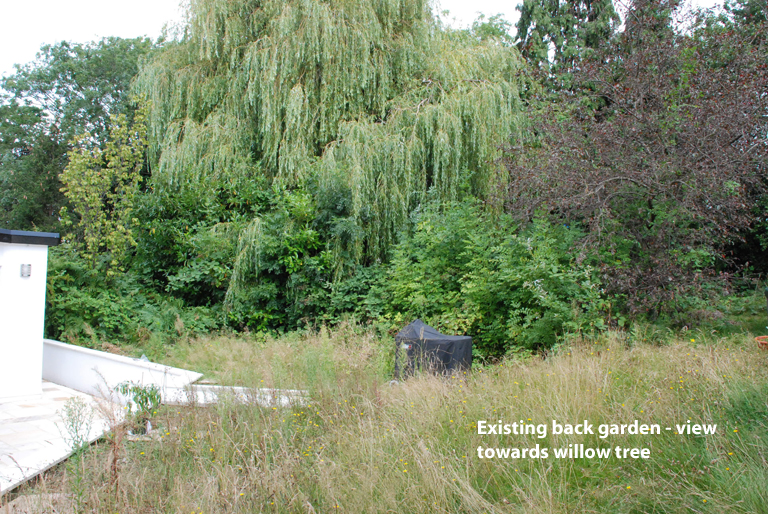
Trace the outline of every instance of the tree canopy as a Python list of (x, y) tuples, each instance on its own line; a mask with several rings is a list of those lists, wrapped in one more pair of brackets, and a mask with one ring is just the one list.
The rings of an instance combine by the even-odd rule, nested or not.
[(516, 25), (517, 33), (518, 47), (528, 62), (537, 67), (556, 73), (566, 72), (584, 57), (586, 51), (594, 50), (609, 42), (618, 25), (619, 17), (611, 0), (525, 0), (517, 6), (520, 16)]
[(17, 67), (16, 72), (0, 81), (0, 222), (5, 228), (24, 229), (57, 229), (58, 213), (65, 200), (60, 191), (59, 175), (66, 165), (69, 141), (88, 131), (94, 143), (104, 145), (107, 135), (110, 117), (122, 113), (130, 114), (133, 108), (127, 100), (131, 81), (138, 72), (140, 59), (150, 51), (153, 43), (147, 38), (125, 39), (111, 37), (87, 44), (64, 42), (42, 47), (35, 61)]
[[(303, 188), (312, 180), (321, 186), (349, 190), (351, 201), (347, 219), (360, 233), (353, 243), (357, 260), (382, 259), (411, 211), (431, 192), (446, 201), (467, 194), (488, 197), (498, 179), (500, 148), (515, 138), (521, 106), (519, 94), (523, 64), (518, 54), (491, 41), (484, 42), (439, 28), (424, 0), (377, 0), (372, 2), (303, 0), (299, 1), (200, 0), (191, 3), (189, 32), (186, 39), (158, 54), (139, 76), (137, 88), (151, 100), (150, 133), (156, 187), (171, 191), (216, 187), (226, 182), (243, 183), (261, 176), (289, 188)], [(255, 239), (245, 247), (259, 245)]]
[[(724, 284), (768, 245), (766, 162), (766, 26), (764, 1), (732, 0), (721, 11), (690, 11), (689, 23), (678, 25), (678, 0), (632, 0), (626, 7), (626, 22), (620, 26), (611, 0), (523, 0), (516, 38), (502, 16), (481, 17), (466, 31), (442, 26), (425, 0), (192, 0), (181, 37), (153, 48), (150, 41), (110, 39), (83, 45), (68, 43), (43, 47), (38, 59), (3, 81), (0, 102), (0, 222), (12, 228), (70, 229), (66, 244), (52, 251), (49, 336), (79, 338), (124, 337), (139, 343), (219, 328), (284, 330), (356, 316), (388, 331), (417, 316), (444, 330), (470, 332), (484, 357), (551, 348), (568, 335), (624, 324), (634, 316), (670, 314), (702, 300), (715, 283)], [(143, 99), (141, 108), (127, 100), (127, 91)]]
[(520, 218), (531, 217), (537, 209), (569, 223), (581, 223), (590, 229), (582, 254), (591, 246), (611, 291), (625, 298), (631, 309), (640, 311), (668, 309), (701, 283), (704, 275), (731, 270), (732, 256), (726, 255), (726, 248), (744, 239), (755, 223), (755, 205), (766, 191), (765, 169), (767, 156), (765, 115), (768, 110), (766, 48), (756, 43), (753, 36), (730, 25), (705, 23), (706, 18), (694, 20), (690, 33), (678, 33), (672, 23), (672, 15), (679, 7), (676, 1), (638, 0), (631, 4), (625, 31), (589, 58), (583, 60), (574, 75), (576, 94), (531, 115), (536, 125), (526, 142), (527, 151), (516, 153), (511, 160), (510, 209)]

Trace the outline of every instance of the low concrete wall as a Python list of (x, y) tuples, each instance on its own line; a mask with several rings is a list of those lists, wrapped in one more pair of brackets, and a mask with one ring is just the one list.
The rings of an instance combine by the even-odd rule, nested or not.
[(164, 398), (177, 394), (179, 390), (201, 378), (202, 374), (186, 370), (72, 345), (53, 340), (45, 339), (43, 343), (43, 362), (42, 379), (82, 392), (96, 396), (108, 397), (117, 384), (129, 381), (147, 386), (153, 384), (159, 388)]
[(163, 403), (170, 405), (209, 405), (223, 400), (249, 404), (255, 404), (265, 407), (280, 407), (303, 406), (308, 404), (307, 391), (270, 389), (265, 388), (255, 389), (203, 384), (199, 385), (192, 385), (177, 389), (169, 387), (164, 390)]

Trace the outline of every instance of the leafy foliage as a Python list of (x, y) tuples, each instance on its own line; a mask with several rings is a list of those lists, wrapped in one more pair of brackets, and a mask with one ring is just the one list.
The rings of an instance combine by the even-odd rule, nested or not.
[(726, 0), (724, 4), (724, 8), (727, 15), (725, 23), (738, 30), (745, 30), (749, 32), (753, 32), (753, 36), (760, 37), (761, 33), (763, 41), (765, 41), (765, 32), (760, 30), (768, 20), (768, 6), (759, 0)]
[[(158, 55), (142, 72), (136, 84), (152, 101), (150, 120), (151, 147), (157, 162), (153, 179), (155, 187), (170, 194), (228, 181), (241, 182), (266, 177), (290, 188), (302, 188), (316, 180), (322, 184), (342, 181), (352, 196), (348, 227), (360, 234), (353, 243), (356, 262), (367, 263), (384, 258), (398, 230), (430, 189), (435, 189), (444, 200), (454, 200), (469, 192), (482, 196), (491, 192), (497, 179), (499, 148), (517, 130), (519, 74), (522, 64), (515, 50), (440, 30), (422, 0), (359, 2), (207, 0), (192, 3), (188, 38)], [(257, 241), (246, 235), (244, 241)]]
[(677, 299), (699, 285), (702, 277), (728, 264), (723, 248), (742, 238), (753, 221), (751, 208), (765, 187), (766, 146), (764, 117), (768, 101), (765, 50), (737, 31), (696, 25), (691, 35), (675, 33), (671, 24), (674, 2), (633, 2), (631, 22), (623, 34), (591, 59), (584, 61), (576, 76), (581, 94), (531, 115), (534, 129), (529, 134), (525, 152), (517, 152), (509, 167), (512, 179), (508, 204), (519, 219), (531, 219), (537, 210), (545, 210), (555, 219), (583, 223), (589, 230), (590, 248), (601, 253), (596, 261), (611, 292), (626, 296), (631, 310), (659, 312), (674, 307)]
[(133, 108), (128, 100), (129, 83), (138, 71), (139, 60), (151, 50), (153, 44), (147, 39), (106, 38), (97, 42), (82, 44), (66, 42), (43, 46), (34, 62), (17, 67), (16, 73), (0, 80), (0, 222), (5, 228), (59, 230), (59, 208), (67, 202), (60, 190), (59, 175), (66, 165), (69, 140), (86, 132), (91, 134), (91, 142), (98, 146), (105, 142), (111, 117), (126, 113), (130, 118)]
[(100, 348), (102, 342), (141, 345), (172, 342), (183, 336), (204, 333), (222, 328), (221, 307), (189, 307), (179, 300), (156, 292), (137, 281), (135, 275), (130, 273), (116, 275), (108, 281), (101, 266), (95, 267), (69, 245), (65, 244), (49, 250), (48, 287), (46, 298), (46, 336), (53, 338)]
[(510, 33), (512, 26), (504, 17), (501, 13), (487, 17), (483, 14), (479, 14), (478, 18), (473, 22), (470, 31), (473, 36), (483, 40), (492, 39), (506, 45), (511, 45), (515, 39)]
[(156, 384), (146, 385), (130, 381), (119, 383), (114, 389), (126, 398), (127, 402), (127, 407), (133, 422), (135, 428), (143, 432), (149, 428), (148, 423), (153, 414), (155, 414), (160, 406), (162, 398), (160, 390)]
[[(112, 118), (110, 132), (103, 151), (99, 148), (88, 148), (91, 137), (88, 133), (72, 142), (80, 148), (70, 154), (69, 163), (60, 177), (64, 186), (62, 190), (70, 202), (74, 213), (79, 217), (77, 227), (82, 235), (84, 246), (83, 255), (93, 264), (102, 249), (110, 254), (108, 276), (114, 273), (113, 267), (123, 266), (129, 248), (136, 245), (133, 235), (132, 226), (137, 221), (133, 216), (135, 198), (139, 190), (140, 172), (144, 163), (146, 140), (146, 113), (144, 108), (139, 108), (130, 124), (123, 113)], [(67, 209), (63, 206), (61, 216), (66, 217)]]
[(613, 0), (525, 0), (517, 6), (520, 16), (516, 25), (519, 50), (528, 62), (540, 69), (557, 74), (567, 73), (592, 52), (610, 40), (618, 25), (619, 17), (614, 8)]
[[(765, 6), (753, 0), (732, 0), (722, 12), (699, 11), (681, 31), (676, 0), (634, 0), (622, 29), (610, 0), (524, 0), (515, 48), (508, 23), (498, 15), (479, 19), (470, 30), (449, 30), (434, 19), (425, 0), (196, 0), (189, 5), (188, 24), (180, 40), (167, 43), (145, 61), (132, 89), (147, 99), (147, 112), (127, 102), (128, 84), (152, 46), (148, 41), (110, 39), (84, 45), (66, 43), (44, 47), (38, 59), (4, 81), (0, 107), (0, 222), (4, 227), (60, 230), (58, 212), (75, 213), (73, 240), (85, 244), (52, 250), (47, 335), (96, 346), (111, 340), (153, 347), (226, 326), (240, 330), (285, 330), (354, 318), (391, 330), (418, 316), (447, 332), (472, 334), (483, 357), (550, 349), (569, 334), (600, 329), (616, 307), (632, 312), (701, 311), (710, 293), (705, 279), (730, 274), (765, 242), (766, 63)], [(685, 314), (671, 314), (675, 324), (688, 326)]]
[(313, 225), (315, 208), (311, 196), (303, 193), (282, 192), (280, 202), (274, 210), (250, 223), (241, 236), (231, 285), (227, 297), (230, 321), (237, 325), (263, 329), (279, 326), (295, 327), (301, 320), (313, 319), (323, 310), (326, 302), (333, 261), (332, 256), (321, 239), (321, 235)]
[(22, 229), (55, 230), (58, 224), (58, 211), (63, 202), (58, 176), (66, 162), (66, 146), (58, 134), (49, 130), (41, 108), (21, 105), (15, 100), (0, 97), (0, 224), (7, 229)]
[(127, 100), (130, 82), (138, 72), (139, 60), (149, 52), (153, 43), (147, 38), (125, 39), (110, 37), (96, 42), (82, 44), (65, 41), (55, 45), (43, 45), (35, 61), (17, 68), (17, 73), (3, 79), (2, 88), (12, 93), (21, 104), (42, 107), (67, 141), (84, 132), (90, 132), (94, 138), (99, 139), (107, 135), (110, 118), (121, 113), (127, 113), (131, 110)]
[(418, 317), (449, 333), (468, 333), (474, 335), (476, 352), (484, 356), (497, 356), (522, 349), (537, 350), (550, 348), (566, 334), (602, 328), (601, 310), (604, 306), (601, 287), (590, 266), (576, 266), (570, 250), (581, 234), (576, 230), (539, 221), (520, 232), (510, 218), (488, 216), (477, 203), (465, 202), (447, 206), (444, 212), (432, 205), (417, 215), (413, 234), (396, 246), (382, 286), (388, 318), (398, 322)]

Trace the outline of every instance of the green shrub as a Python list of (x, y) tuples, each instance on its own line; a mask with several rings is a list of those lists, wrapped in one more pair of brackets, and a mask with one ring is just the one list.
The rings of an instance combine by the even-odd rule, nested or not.
[(94, 268), (81, 256), (66, 244), (50, 249), (46, 314), (46, 335), (51, 338), (60, 339), (73, 343), (95, 346), (104, 341), (115, 343), (144, 343), (153, 335), (162, 337), (165, 342), (172, 342), (180, 337), (218, 330), (223, 326), (223, 317), (220, 304), (209, 307), (189, 307), (182, 300), (155, 291), (140, 282), (134, 273), (130, 272), (107, 278), (100, 263)]
[(167, 292), (192, 306), (208, 306), (222, 302), (232, 274), (238, 234), (255, 213), (270, 206), (274, 196), (261, 179), (233, 183), (222, 181), (207, 183), (205, 190), (176, 192), (167, 188), (157, 188), (139, 196), (137, 204), (137, 216), (140, 220), (136, 235), (137, 247), (131, 263), (131, 270), (152, 288)]
[(465, 333), (474, 336), (476, 352), (483, 356), (498, 356), (516, 351), (548, 349), (567, 334), (598, 329), (604, 325), (599, 312), (605, 306), (600, 285), (591, 267), (576, 263), (571, 249), (582, 234), (576, 229), (537, 221), (521, 230), (504, 215), (491, 215), (476, 202), (466, 201), (441, 208), (431, 205), (415, 216), (413, 233), (407, 236), (395, 248), (380, 289), (385, 306), (385, 318), (401, 324), (417, 317), (449, 333)]
[(107, 281), (102, 272), (102, 268), (98, 262), (95, 268), (72, 248), (67, 244), (51, 248), (49, 255), (46, 316), (46, 333), (48, 337), (65, 339), (70, 342), (83, 341), (95, 343), (98, 339), (115, 337), (122, 334), (128, 326), (132, 324), (130, 308), (112, 286), (107, 288)]
[(312, 196), (302, 191), (279, 191), (281, 201), (270, 211), (254, 219), (240, 236), (233, 274), (227, 293), (226, 301), (228, 322), (235, 327), (261, 330), (279, 328), (297, 328), (304, 321), (314, 319), (325, 311), (333, 268), (333, 256), (327, 249), (323, 234), (315, 228), (315, 205)]

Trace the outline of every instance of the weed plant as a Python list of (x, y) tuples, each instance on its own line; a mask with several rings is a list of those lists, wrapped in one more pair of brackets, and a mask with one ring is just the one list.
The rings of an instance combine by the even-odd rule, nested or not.
[[(388, 383), (390, 344), (354, 327), (344, 325), (335, 330), (271, 339), (223, 336), (198, 339), (178, 346), (169, 363), (200, 369), (223, 384), (307, 390), (309, 401), (286, 408), (262, 406), (225, 399), (213, 407), (164, 407), (153, 420), (162, 437), (126, 444), (117, 481), (110, 477), (108, 445), (98, 445), (82, 457), (89, 472), (81, 485), (87, 493), (85, 504), (92, 512), (404, 512), (616, 512), (707, 512), (760, 513), (768, 503), (768, 405), (768, 353), (758, 350), (750, 334), (723, 337), (703, 332), (681, 338), (669, 334), (663, 344), (645, 341), (639, 331), (632, 341), (627, 333), (609, 332), (594, 340), (580, 340), (551, 352), (548, 357), (505, 360), (450, 379), (420, 375), (394, 386)], [(551, 424), (554, 418), (561, 423), (647, 423), (670, 427), (688, 422), (718, 424), (715, 436), (680, 435), (663, 429), (660, 435), (622, 435), (601, 439), (596, 435), (548, 435), (542, 439), (529, 435), (479, 435), (478, 420)], [(480, 459), (477, 447), (532, 447), (537, 444), (551, 448), (580, 443), (588, 447), (650, 448), (650, 459)], [(47, 490), (71, 492), (66, 468), (48, 478)]]

